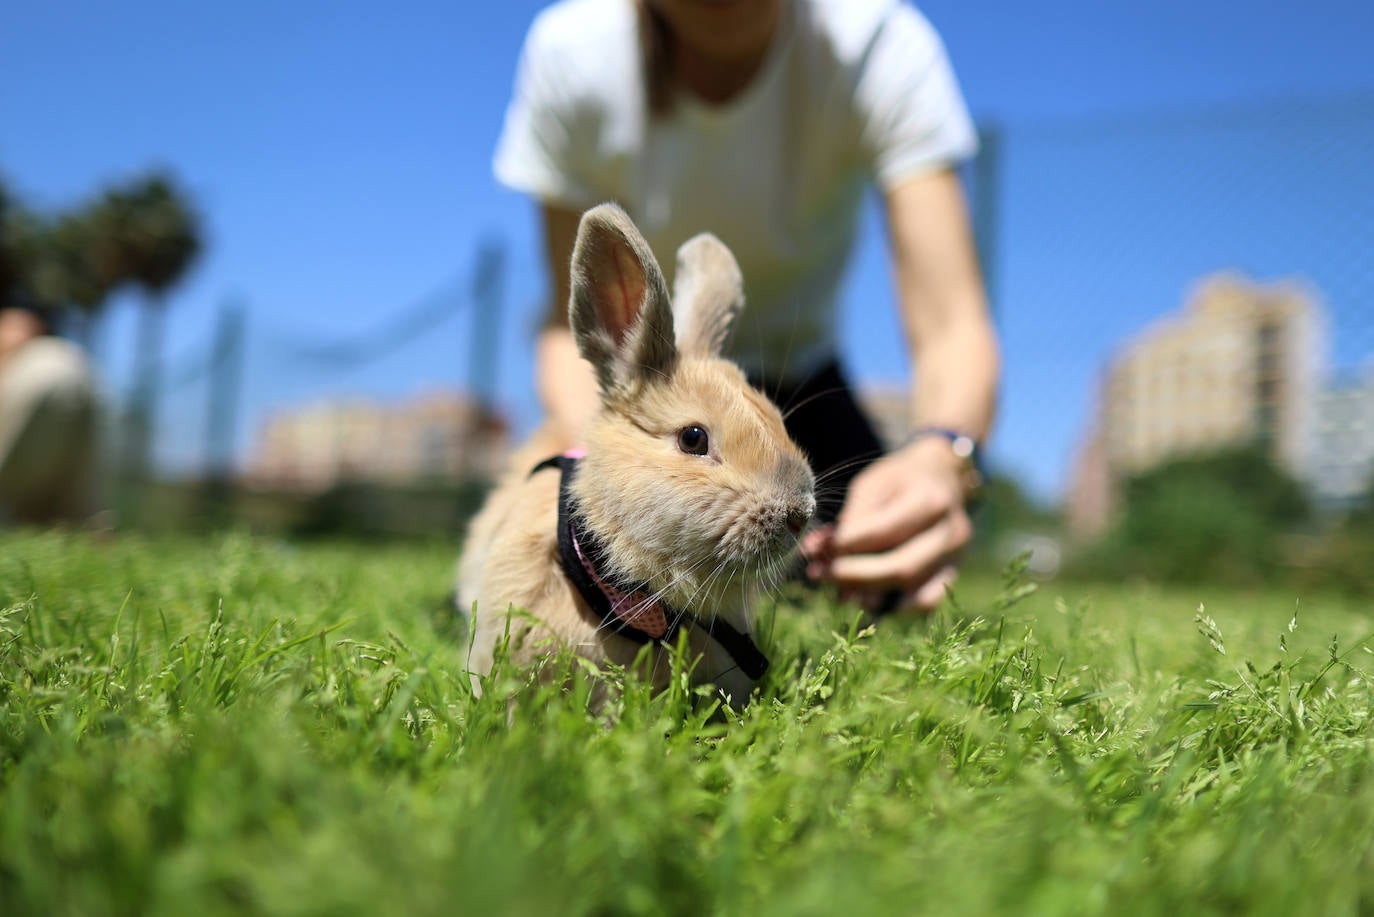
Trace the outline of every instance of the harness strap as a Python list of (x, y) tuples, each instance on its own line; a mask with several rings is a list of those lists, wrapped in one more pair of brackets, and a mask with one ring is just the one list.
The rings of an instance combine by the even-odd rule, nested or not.
[(605, 574), (605, 550), (599, 540), (578, 518), (572, 503), (571, 487), (580, 459), (566, 454), (543, 460), (531, 470), (531, 476), (547, 468), (558, 468), (561, 475), (559, 492), (557, 534), (561, 569), (606, 629), (641, 644), (654, 642), (671, 645), (683, 625), (698, 627), (717, 642), (749, 678), (757, 680), (767, 671), (770, 662), (749, 636), (719, 617), (704, 621), (689, 612), (670, 609), (651, 599), (653, 592), (649, 584), (620, 584)]

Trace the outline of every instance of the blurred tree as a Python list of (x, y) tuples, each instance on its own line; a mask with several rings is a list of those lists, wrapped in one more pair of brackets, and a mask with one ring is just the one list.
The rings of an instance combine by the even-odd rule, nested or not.
[(7, 262), (1, 288), (6, 298), (21, 295), (46, 308), (75, 332), (74, 336), (88, 345), (94, 319), (115, 289), (130, 278), (102, 271), (98, 259), (103, 230), (93, 207), (89, 206), (54, 217), (44, 217), (22, 206), (11, 195), (5, 194), (1, 213), (4, 258)]
[(1059, 537), (1062, 533), (1062, 519), (1057, 513), (1036, 503), (1014, 477), (1004, 472), (988, 475), (975, 510), (975, 539), (966, 554), (969, 560), (990, 563), (999, 569), (1005, 565), (1008, 552), (1017, 553), (1020, 540), (1030, 536)]
[(97, 273), (93, 259), (93, 248), (98, 232), (88, 213), (78, 211), (62, 215), (50, 222), (31, 214), (21, 219), (19, 241), (28, 269), (27, 291), (33, 298), (59, 316), (65, 317), (73, 323), (74, 335), (85, 345), (90, 346), (94, 320), (117, 284)]
[(1032, 500), (1018, 480), (1007, 473), (997, 473), (989, 476), (983, 487), (979, 502), (980, 512), (997, 525), (1010, 528), (1022, 528), (1046, 530), (1055, 530), (1063, 523), (1057, 513)]
[(1249, 447), (1178, 459), (1125, 481), (1121, 517), (1105, 539), (1085, 554), (1075, 566), (1079, 573), (1113, 576), (1138, 576), (1177, 581), (1215, 581), (1236, 584), (1258, 584), (1272, 579), (1287, 568), (1284, 537), (1301, 528), (1310, 518), (1310, 505), (1300, 484), (1272, 463), (1261, 448)]
[(1366, 482), (1362, 493), (1357, 502), (1349, 511), (1347, 521), (1352, 524), (1366, 527), (1374, 533), (1374, 473)]
[(1318, 540), (1301, 578), (1302, 585), (1314, 588), (1331, 589), (1363, 597), (1374, 596), (1374, 477), (1367, 484), (1362, 498)]

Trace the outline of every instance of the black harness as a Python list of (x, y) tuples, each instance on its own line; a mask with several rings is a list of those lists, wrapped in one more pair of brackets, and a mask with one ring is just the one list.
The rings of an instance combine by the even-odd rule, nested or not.
[(603, 628), (641, 644), (652, 642), (671, 645), (683, 626), (694, 627), (707, 634), (723, 648), (743, 673), (756, 681), (768, 670), (769, 662), (750, 637), (719, 617), (704, 621), (691, 613), (663, 607), (667, 628), (659, 635), (650, 634), (636, 627), (616, 612), (610, 598), (592, 574), (627, 595), (638, 593), (652, 595), (653, 589), (646, 583), (623, 583), (606, 574), (605, 550), (602, 544), (576, 514), (572, 504), (571, 487), (579, 462), (577, 458), (560, 455), (541, 462), (532, 469), (531, 475), (547, 468), (557, 467), (561, 473), (558, 506), (558, 543), (561, 566), (565, 575), (599, 619)]

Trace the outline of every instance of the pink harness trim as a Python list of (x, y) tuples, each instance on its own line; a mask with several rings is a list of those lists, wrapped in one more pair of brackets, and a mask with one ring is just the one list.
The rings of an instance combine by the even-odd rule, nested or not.
[(639, 591), (627, 594), (602, 578), (585, 556), (574, 528), (572, 541), (579, 561), (587, 573), (609, 600), (612, 613), (622, 622), (656, 639), (662, 638), (668, 632), (668, 622), (661, 605), (649, 595)]

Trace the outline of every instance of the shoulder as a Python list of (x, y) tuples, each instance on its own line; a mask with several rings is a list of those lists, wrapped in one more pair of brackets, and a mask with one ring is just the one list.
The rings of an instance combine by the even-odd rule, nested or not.
[(509, 187), (548, 201), (557, 201), (580, 209), (616, 194), (604, 169), (613, 152), (633, 142), (642, 113), (637, 11), (631, 0), (562, 0), (539, 12), (528, 29), (493, 166), (498, 180)]
[(904, 51), (917, 66), (931, 55), (939, 53), (940, 45), (938, 35), (922, 14), (911, 4), (902, 0), (802, 0), (798, 4), (798, 13), (806, 39), (826, 44), (838, 65), (861, 68), (879, 41), (900, 41)]
[(536, 15), (526, 37), (524, 55), (530, 63), (543, 69), (556, 69), (561, 80), (571, 81), (571, 86), (594, 90), (599, 85), (614, 87), (624, 76), (625, 69), (637, 65), (638, 35), (637, 15), (633, 4), (624, 0), (559, 0)]

